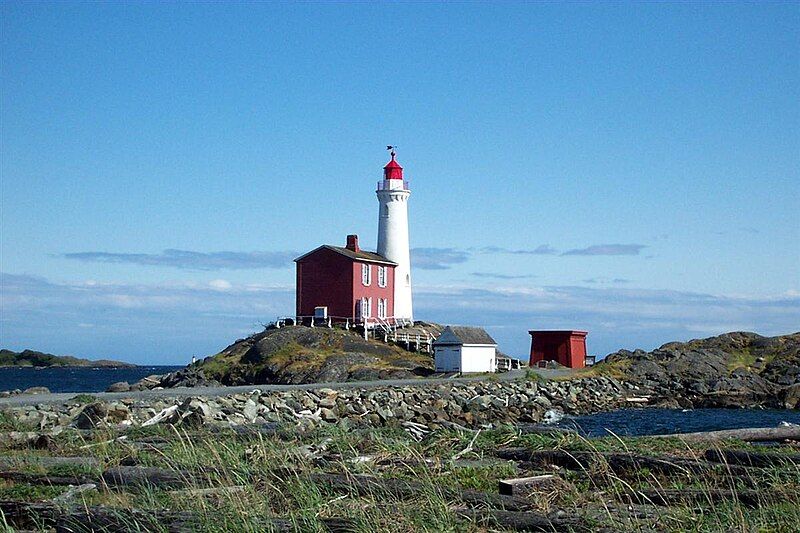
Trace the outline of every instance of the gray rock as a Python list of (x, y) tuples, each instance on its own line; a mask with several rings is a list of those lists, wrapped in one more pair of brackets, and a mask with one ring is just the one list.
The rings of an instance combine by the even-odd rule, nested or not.
[(95, 402), (87, 405), (82, 409), (73, 422), (74, 426), (79, 429), (93, 429), (103, 424), (108, 413), (108, 406), (102, 402)]
[(248, 421), (253, 422), (258, 415), (258, 404), (251, 399), (248, 399), (245, 403), (242, 413), (243, 415)]
[(31, 387), (24, 390), (23, 393), (24, 394), (34, 395), (39, 394), (50, 394), (50, 390), (46, 387), (36, 386), (38, 387)]
[(110, 385), (106, 390), (106, 392), (129, 392), (131, 389), (131, 385), (125, 381), (117, 382)]

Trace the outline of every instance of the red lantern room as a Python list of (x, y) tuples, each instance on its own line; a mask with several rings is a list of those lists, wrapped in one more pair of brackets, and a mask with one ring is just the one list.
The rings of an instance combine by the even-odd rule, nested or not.
[(394, 179), (403, 180), (403, 168), (399, 165), (395, 159), (396, 154), (392, 147), (388, 147), (391, 151), (391, 160), (384, 168), (384, 179)]

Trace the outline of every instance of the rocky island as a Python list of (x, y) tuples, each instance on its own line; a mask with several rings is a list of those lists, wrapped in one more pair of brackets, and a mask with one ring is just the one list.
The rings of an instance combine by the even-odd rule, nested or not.
[(69, 356), (59, 356), (26, 349), (21, 352), (17, 352), (6, 349), (0, 349), (0, 367), (32, 367), (39, 368), (62, 367), (114, 368), (126, 368), (135, 367), (136, 365), (124, 362), (112, 360), (91, 360)]

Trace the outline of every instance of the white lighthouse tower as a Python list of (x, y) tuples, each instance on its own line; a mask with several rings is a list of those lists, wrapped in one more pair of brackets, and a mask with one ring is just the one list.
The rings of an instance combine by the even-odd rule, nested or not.
[(396, 264), (394, 286), (394, 319), (400, 323), (413, 323), (409, 236), (408, 225), (408, 200), (410, 193), (407, 182), (403, 180), (403, 169), (395, 160), (396, 153), (390, 145), (391, 160), (384, 168), (384, 179), (377, 184), (377, 195), (379, 203), (379, 217), (377, 253)]

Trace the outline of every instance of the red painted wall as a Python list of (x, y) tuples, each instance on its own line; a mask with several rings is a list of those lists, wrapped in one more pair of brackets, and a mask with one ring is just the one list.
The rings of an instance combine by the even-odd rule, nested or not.
[(352, 260), (334, 251), (323, 248), (296, 263), (296, 281), (297, 285), (296, 294), (296, 315), (301, 316), (310, 316), (314, 314), (314, 308), (318, 306), (327, 306), (329, 316), (346, 317), (352, 317)]
[(394, 267), (387, 264), (387, 280), (386, 287), (378, 287), (377, 264), (370, 264), (372, 271), (371, 286), (363, 286), (362, 281), (362, 263), (327, 249), (323, 248), (296, 262), (296, 316), (310, 316), (314, 314), (314, 308), (318, 306), (327, 306), (329, 316), (335, 320), (352, 319), (356, 318), (356, 304), (363, 297), (372, 297), (372, 316), (377, 318), (378, 298), (387, 298), (387, 316), (394, 316)]
[(372, 297), (372, 317), (378, 317), (377, 305), (378, 298), (382, 298), (387, 299), (387, 311), (386, 316), (390, 317), (394, 317), (394, 304), (393, 300), (394, 292), (394, 266), (386, 265), (387, 269), (387, 280), (386, 287), (379, 287), (378, 280), (377, 264), (370, 264), (372, 271), (372, 278), (370, 286), (364, 286), (362, 282), (362, 263), (355, 261), (352, 265), (352, 282), (353, 286), (352, 303), (352, 316), (356, 316), (356, 303), (363, 297), (367, 298)]
[(588, 333), (584, 331), (532, 331), (528, 331), (532, 338), (529, 364), (534, 367), (539, 361), (548, 360), (554, 360), (564, 366), (571, 368), (581, 368), (585, 367), (586, 349), (585, 339)]

